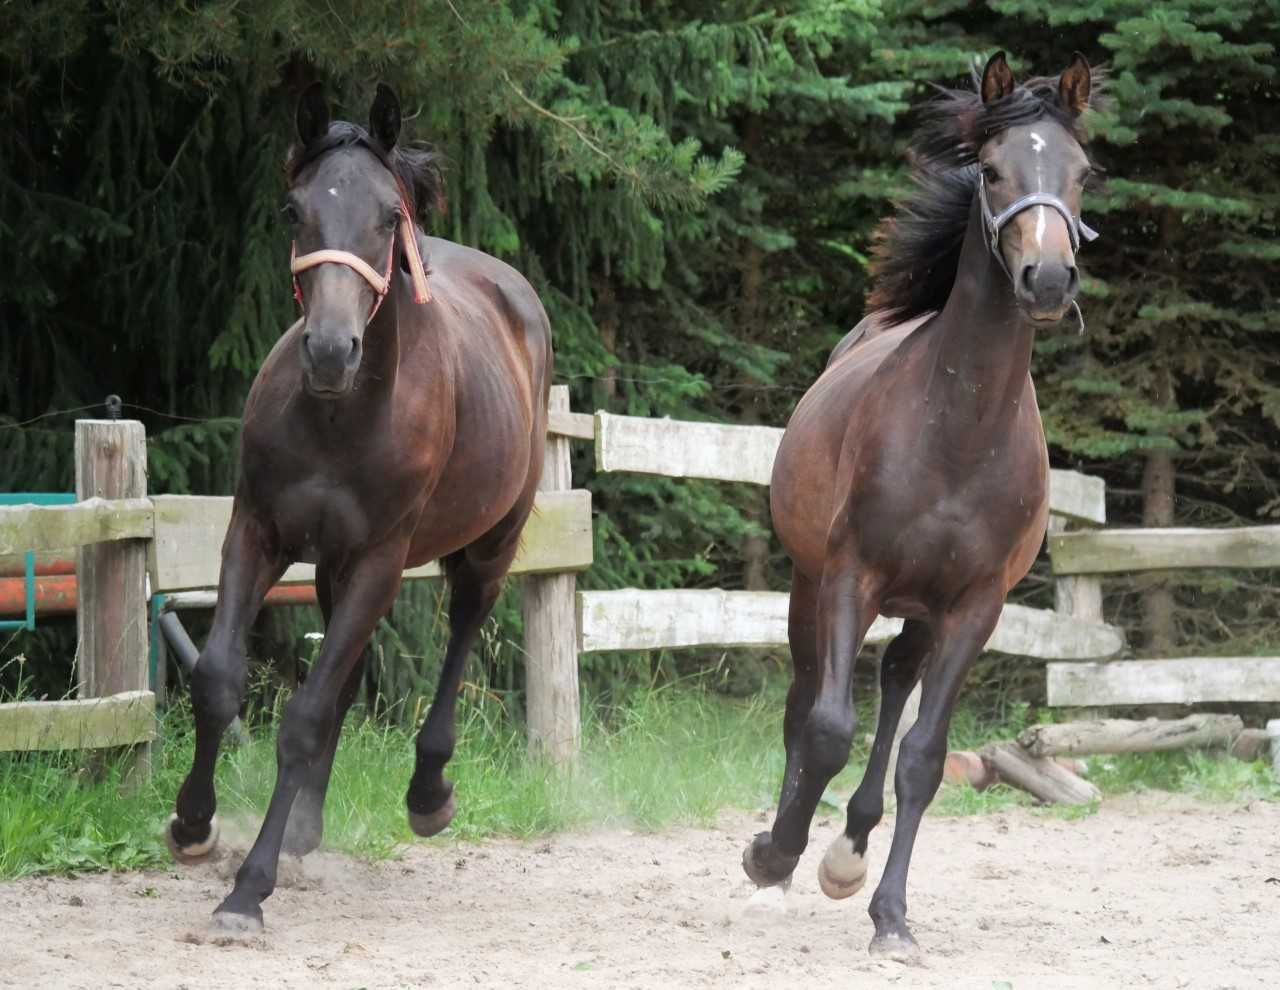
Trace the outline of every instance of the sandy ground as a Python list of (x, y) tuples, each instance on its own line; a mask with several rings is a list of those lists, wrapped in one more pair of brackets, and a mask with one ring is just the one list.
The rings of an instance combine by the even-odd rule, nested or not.
[[(763, 814), (726, 814), (713, 830), (681, 829), (651, 835), (614, 829), (532, 842), (423, 843), (378, 866), (323, 852), (283, 869), (281, 887), (266, 904), (266, 933), (236, 942), (213, 932), (207, 921), (245, 847), (232, 842), (222, 861), (193, 869), (65, 879), (37, 878), (0, 886), (0, 986), (30, 988), (334, 988), (501, 987), (558, 988), (805, 987), (1044, 988), (1256, 988), (1280, 986), (1280, 805), (1205, 806), (1172, 797), (1112, 800), (1092, 817), (1068, 822), (1026, 810), (962, 819), (926, 818), (908, 887), (911, 922), (927, 958), (924, 969), (871, 960), (864, 951), (873, 929), (866, 911), (871, 886), (846, 902), (828, 901), (817, 889), (815, 867), (836, 825), (820, 823), (782, 911), (750, 905), (752, 889), (738, 866), (742, 845), (763, 823)], [(872, 841), (871, 884), (878, 880), (891, 830), (883, 826)]]

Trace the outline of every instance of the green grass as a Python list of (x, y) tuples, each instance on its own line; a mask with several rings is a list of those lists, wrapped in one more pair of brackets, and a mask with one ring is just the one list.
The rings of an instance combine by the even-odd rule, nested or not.
[[(458, 814), (448, 834), (455, 838), (475, 838), (494, 834), (530, 837), (588, 825), (620, 824), (652, 830), (674, 824), (705, 825), (724, 807), (764, 807), (772, 803), (781, 773), (781, 706), (759, 698), (738, 702), (691, 689), (660, 689), (638, 694), (625, 704), (586, 711), (582, 764), (571, 777), (527, 756), (523, 729), (514, 727), (493, 700), (460, 703), (458, 748), (447, 772), (457, 788)], [(192, 757), (189, 717), (181, 709), (165, 718), (151, 779), (136, 793), (120, 793), (119, 767), (110, 767), (100, 780), (86, 772), (84, 754), (0, 754), (0, 878), (110, 868), (129, 869), (169, 862), (159, 834)], [(406, 730), (360, 719), (355, 711), (342, 738), (326, 808), (326, 846), (374, 859), (393, 855), (399, 844), (415, 840), (405, 820), (404, 793), (413, 765), (413, 735)], [(253, 833), (268, 801), (275, 774), (274, 728), (262, 727), (244, 746), (222, 752), (217, 777), (220, 814), (232, 832)]]
[[(651, 830), (677, 824), (706, 825), (721, 808), (772, 808), (782, 771), (781, 700), (775, 693), (746, 700), (731, 700), (686, 685), (636, 692), (626, 703), (587, 707), (583, 756), (578, 772), (568, 777), (527, 756), (523, 734), (493, 697), (469, 691), (459, 706), (459, 747), (447, 773), (455, 781), (459, 812), (448, 835), (468, 839), (491, 835), (530, 837), (578, 827), (614, 824)], [(120, 793), (118, 767), (98, 778), (88, 772), (83, 754), (0, 754), (0, 877), (106, 869), (132, 869), (169, 862), (159, 834), (191, 759), (190, 715), (182, 707), (166, 716), (151, 778), (136, 794)], [(326, 811), (326, 846), (370, 859), (387, 858), (413, 839), (405, 821), (404, 792), (413, 764), (413, 736), (405, 730), (365, 720), (355, 712), (342, 739)], [(1280, 788), (1263, 763), (1247, 764), (1194, 751), (1090, 758), (1089, 775), (1107, 795), (1147, 790), (1179, 791), (1207, 801), (1280, 800)], [(231, 834), (254, 835), (275, 777), (274, 725), (262, 725), (240, 748), (224, 750), (218, 769), (219, 810)], [(999, 785), (979, 794), (964, 786), (944, 785), (930, 811), (942, 815), (980, 814), (1033, 803), (1027, 795)], [(993, 739), (1013, 737), (1028, 722), (1028, 709), (1017, 705), (992, 720), (962, 708), (953, 722), (952, 748), (974, 748)], [(858, 740), (849, 766), (835, 779), (820, 812), (837, 816), (860, 778), (867, 748), (863, 735), (872, 713), (862, 710)], [(1071, 817), (1092, 813), (1087, 809), (1044, 809), (1043, 814)]]

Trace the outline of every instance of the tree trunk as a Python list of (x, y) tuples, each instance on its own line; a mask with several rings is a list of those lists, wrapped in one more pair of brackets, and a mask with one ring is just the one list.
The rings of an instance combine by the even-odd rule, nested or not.
[[(615, 289), (607, 265), (605, 272), (592, 280), (595, 298), (594, 317), (602, 346), (612, 356), (616, 356), (617, 352), (619, 320)], [(601, 383), (603, 391), (603, 407), (612, 409), (612, 402), (617, 396), (618, 375), (616, 366), (610, 366), (605, 370)]]
[[(1175, 488), (1173, 455), (1166, 451), (1153, 451), (1147, 455), (1143, 478), (1143, 496), (1144, 500), (1143, 523), (1149, 527), (1172, 527), (1175, 517), (1174, 510)], [(1175, 608), (1173, 592), (1166, 577), (1157, 574), (1145, 576), (1144, 581), (1143, 603), (1148, 650), (1155, 654), (1167, 654), (1174, 645), (1176, 637)]]
[[(1143, 525), (1149, 527), (1171, 527), (1175, 521), (1175, 469), (1172, 451), (1159, 450), (1147, 453), (1143, 476)], [(1143, 577), (1143, 604), (1147, 649), (1154, 655), (1166, 655), (1176, 643), (1175, 601), (1172, 588), (1167, 578), (1159, 573)], [(1159, 404), (1171, 408), (1175, 403), (1171, 375), (1166, 368), (1161, 375), (1156, 398)]]

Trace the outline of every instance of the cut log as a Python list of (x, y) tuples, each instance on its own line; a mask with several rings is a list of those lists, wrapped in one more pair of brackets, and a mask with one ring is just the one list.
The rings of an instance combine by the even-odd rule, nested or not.
[(1052, 759), (1032, 756), (1015, 742), (1000, 742), (986, 745), (981, 752), (983, 760), (991, 766), (1000, 780), (1025, 791), (1044, 802), (1068, 805), (1083, 805), (1098, 801), (1102, 795), (1095, 785), (1079, 777)]
[(1152, 718), (1143, 720), (1103, 719), (1034, 726), (1023, 731), (1018, 738), (1019, 744), (1033, 756), (1078, 755), (1162, 751), (1194, 746), (1228, 746), (1243, 730), (1243, 722), (1237, 715), (1195, 714), (1178, 720), (1160, 720)]
[(944, 780), (953, 783), (965, 783), (980, 791), (987, 789), (996, 779), (993, 769), (977, 753), (970, 751), (953, 751), (948, 754), (944, 766)]
[(1269, 735), (1265, 729), (1244, 729), (1231, 743), (1229, 751), (1233, 757), (1247, 762), (1267, 758), (1269, 754)]

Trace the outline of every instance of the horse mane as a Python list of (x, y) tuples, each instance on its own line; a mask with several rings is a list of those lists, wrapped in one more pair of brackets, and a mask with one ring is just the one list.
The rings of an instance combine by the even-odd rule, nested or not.
[[(941, 309), (952, 290), (978, 180), (978, 152), (985, 143), (1010, 128), (1047, 119), (1059, 124), (1084, 147), (1086, 140), (1081, 115), (1074, 115), (1059, 103), (1057, 77), (1035, 77), (1018, 86), (1010, 95), (988, 106), (981, 101), (979, 73), (974, 68), (971, 89), (936, 88), (937, 94), (919, 110), (920, 123), (912, 139), (908, 154), (913, 188), (895, 204), (895, 213), (881, 222), (875, 233), (870, 269), (874, 283), (867, 302), (868, 310), (884, 310), (893, 323)], [(1091, 107), (1098, 107), (1104, 72), (1093, 69)]]
[(410, 209), (416, 218), (423, 219), (427, 210), (442, 212), (446, 206), (440, 154), (426, 147), (396, 145), (389, 153), (363, 128), (347, 121), (333, 121), (324, 135), (304, 146), (297, 142), (290, 148), (285, 165), (286, 179), (291, 187), (303, 169), (327, 152), (340, 147), (359, 146), (368, 150), (392, 172), (407, 195)]

